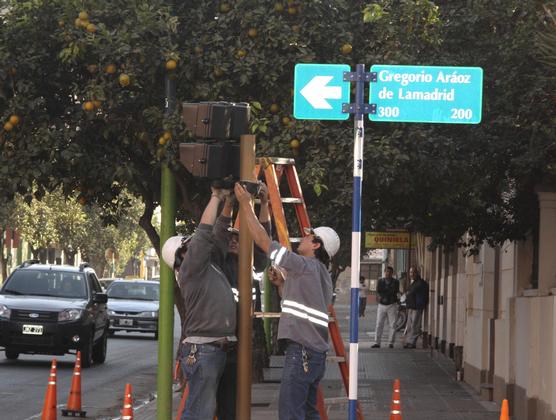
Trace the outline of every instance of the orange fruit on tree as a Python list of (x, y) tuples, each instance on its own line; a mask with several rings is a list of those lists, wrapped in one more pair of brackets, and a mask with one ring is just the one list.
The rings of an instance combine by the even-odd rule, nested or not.
[(79, 19), (84, 20), (88, 20), (89, 18), (89, 16), (87, 12), (85, 11), (80, 11), (78, 15)]
[(6, 132), (10, 132), (14, 127), (10, 122), (6, 122), (3, 127)]
[(80, 28), (82, 25), (82, 20), (80, 18), (76, 18), (74, 21), (74, 24), (76, 28)]
[(231, 9), (231, 8), (230, 4), (224, 2), (220, 4), (219, 9), (221, 13), (228, 13)]
[(214, 76), (216, 77), (220, 77), (224, 75), (224, 73), (223, 69), (219, 67), (215, 67), (213, 71)]
[(353, 48), (351, 44), (347, 43), (346, 43), (342, 45), (341, 50), (342, 54), (346, 55), (351, 53)]
[(171, 71), (176, 69), (177, 67), (177, 61), (173, 59), (170, 59), (166, 61), (165, 66), (166, 70), (167, 70)]
[(80, 198), (79, 196), (78, 203), (83, 206), (87, 203), (87, 199), (85, 197), (81, 196)]
[(296, 7), (292, 6), (288, 7), (288, 14), (293, 16), (297, 14), (298, 10)]
[(91, 101), (86, 101), (83, 105), (83, 109), (86, 111), (93, 111), (95, 107), (93, 102)]
[(119, 77), (119, 82), (122, 87), (125, 87), (129, 85), (130, 83), (130, 78), (128, 74), (122, 73)]
[(276, 114), (280, 109), (279, 105), (275, 103), (272, 103), (269, 109), (271, 113)]
[(284, 5), (281, 3), (277, 3), (274, 5), (274, 9), (275, 11), (280, 13), (284, 11)]
[(297, 139), (295, 138), (290, 141), (290, 147), (293, 149), (298, 149), (300, 146), (300, 141)]
[(90, 33), (96, 33), (97, 30), (96, 25), (92, 24), (94, 23), (89, 23), (86, 27), (86, 31)]
[(166, 130), (163, 134), (162, 138), (163, 138), (168, 141), (169, 140), (173, 137), (172, 136), (171, 132), (167, 131)]
[(108, 74), (114, 74), (116, 71), (116, 66), (114, 64), (110, 64), (105, 67), (105, 72)]
[(247, 56), (247, 51), (243, 49), (239, 49), (236, 53), (236, 56), (241, 59), (242, 59)]
[(251, 38), (255, 38), (258, 34), (258, 32), (256, 28), (250, 28), (248, 31), (248, 36)]
[(63, 20), (59, 20), (58, 22), (58, 26), (61, 28), (63, 28), (65, 26), (65, 22)]
[(168, 139), (167, 139), (163, 136), (162, 135), (159, 139), (159, 145), (164, 146), (168, 141)]
[(98, 69), (98, 66), (94, 64), (91, 64), (87, 66), (87, 70), (92, 74), (96, 73)]
[(291, 121), (291, 119), (290, 118), (286, 116), (287, 117), (283, 117), (282, 120), (283, 125), (290, 125)]
[(299, 33), (301, 29), (300, 25), (293, 25), (291, 28), (294, 33)]
[(9, 124), (10, 122), (13, 126), (17, 126), (19, 124), (20, 120), (18, 116), (14, 114), (15, 115), (11, 115), (9, 119)]

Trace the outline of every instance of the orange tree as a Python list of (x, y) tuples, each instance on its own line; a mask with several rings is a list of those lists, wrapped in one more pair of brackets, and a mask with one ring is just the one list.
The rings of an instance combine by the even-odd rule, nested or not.
[[(146, 210), (140, 222), (157, 250), (158, 236), (150, 221), (153, 210), (158, 203), (160, 163), (165, 161), (176, 174), (183, 217), (197, 217), (206, 187), (194, 180), (177, 162), (178, 143), (189, 139), (177, 113), (164, 119), (164, 78), (168, 75), (177, 79), (179, 100), (227, 100), (251, 102), (255, 114), (251, 128), (258, 137), (258, 154), (296, 157), (313, 223), (334, 225), (348, 245), (351, 226), (352, 123), (296, 121), (291, 114), (294, 65), (299, 62), (365, 64), (479, 65), (485, 68), (485, 118), (479, 127), (453, 127), (418, 124), (375, 124), (366, 131), (363, 228), (406, 227), (428, 233), (439, 243), (452, 244), (469, 228), (477, 238), (495, 241), (520, 237), (534, 225), (535, 212), (525, 205), (532, 199), (532, 186), (551, 172), (554, 130), (550, 129), (553, 81), (539, 66), (528, 66), (536, 60), (529, 43), (542, 23), (542, 8), (534, 2), (505, 1), (484, 3), (378, 0), (374, 2), (352, 1), (231, 0), (219, 1), (130, 1), (16, 0), (5, 2), (0, 29), (0, 113), (4, 127), (0, 136), (0, 193), (9, 199), (15, 191), (36, 198), (60, 184), (66, 192), (79, 191), (81, 204), (100, 203), (115, 218), (124, 198), (119, 195), (123, 187), (142, 198)], [(348, 262), (349, 247), (344, 245), (341, 258)]]

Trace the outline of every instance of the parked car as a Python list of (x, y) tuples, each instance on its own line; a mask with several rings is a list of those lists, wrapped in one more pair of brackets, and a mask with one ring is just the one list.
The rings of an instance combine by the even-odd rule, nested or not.
[(111, 335), (118, 331), (154, 333), (154, 339), (158, 339), (158, 323), (160, 286), (158, 282), (143, 280), (115, 280), (109, 287), (107, 291), (108, 299), (108, 313), (110, 320), (110, 324), (109, 331)]
[(99, 283), (100, 283), (104, 291), (106, 291), (112, 282), (116, 280), (120, 280), (123, 278), (103, 278), (99, 279)]
[(106, 358), (108, 329), (107, 296), (102, 290), (94, 270), (86, 264), (82, 264), (78, 267), (58, 265), (44, 265), (36, 260), (28, 260), (14, 270), (0, 289), (0, 344), (8, 359), (17, 359), (21, 353), (63, 355), (81, 350), (82, 367), (88, 367), (93, 363), (103, 363)]

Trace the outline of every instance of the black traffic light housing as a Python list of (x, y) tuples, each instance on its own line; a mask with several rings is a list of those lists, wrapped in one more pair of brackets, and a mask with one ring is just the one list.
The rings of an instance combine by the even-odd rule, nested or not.
[(196, 140), (194, 143), (180, 143), (180, 161), (193, 176), (215, 180), (227, 178), (239, 179), (239, 140), (241, 135), (248, 134), (250, 114), (249, 104), (245, 103), (213, 102), (201, 102), (197, 103), (183, 103), (182, 107), (183, 111), (182, 116), (186, 126), (191, 132)]

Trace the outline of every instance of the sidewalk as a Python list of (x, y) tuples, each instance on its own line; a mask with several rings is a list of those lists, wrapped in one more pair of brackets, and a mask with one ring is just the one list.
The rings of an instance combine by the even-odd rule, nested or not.
[[(370, 349), (373, 342), (376, 317), (376, 304), (368, 303), (365, 318), (360, 318), (359, 335), (358, 397), (366, 420), (389, 420), (393, 378), (399, 378), (401, 382), (401, 398), (403, 418), (413, 420), (497, 420), (499, 416), (499, 407), (494, 403), (480, 400), (464, 382), (455, 382), (455, 369), (452, 361), (435, 351), (419, 349), (411, 350), (402, 348), (402, 335), (397, 336), (395, 348)], [(252, 420), (270, 420), (277, 419), (279, 381), (281, 373), (281, 357), (273, 357), (266, 376), (268, 382), (252, 385)], [(337, 363), (327, 363), (327, 371), (322, 385), (330, 420), (344, 420), (348, 418), (347, 400)], [(344, 342), (347, 346), (349, 342), (349, 288), (339, 292), (335, 307)], [(135, 420), (147, 420), (156, 419), (156, 400), (135, 410)], [(174, 413), (178, 408), (180, 395), (174, 393)]]

